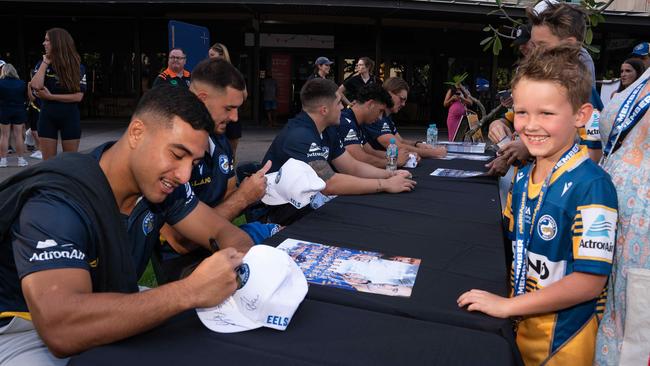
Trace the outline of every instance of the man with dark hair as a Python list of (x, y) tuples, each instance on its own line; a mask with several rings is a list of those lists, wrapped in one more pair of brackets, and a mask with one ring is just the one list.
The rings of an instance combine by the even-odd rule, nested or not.
[[(238, 188), (235, 175), (233, 152), (225, 136), (225, 132), (229, 123), (238, 121), (238, 108), (243, 104), (246, 87), (242, 74), (230, 63), (222, 59), (207, 59), (197, 64), (192, 73), (192, 80), (189, 88), (206, 106), (215, 124), (208, 138), (208, 149), (202, 160), (193, 168), (190, 183), (199, 200), (210, 206), (216, 214), (230, 221), (241, 215), (244, 210), (262, 198), (266, 189), (265, 173), (271, 167), (270, 163), (256, 173), (242, 181)], [(159, 283), (164, 283), (178, 278), (184, 268), (203, 258), (209, 251), (197, 250), (197, 245), (180, 235), (168, 224), (161, 231), (165, 239), (154, 257), (154, 269)], [(250, 223), (240, 227), (250, 235), (254, 242), (258, 243), (270, 236), (278, 228), (274, 225), (265, 225)]]
[(408, 178), (410, 173), (401, 169), (393, 173), (357, 160), (347, 153), (338, 137), (335, 126), (339, 124), (341, 111), (341, 96), (337, 91), (337, 86), (332, 81), (324, 79), (311, 79), (303, 87), (300, 94), (303, 111), (288, 122), (271, 144), (263, 160), (272, 162), (271, 172), (277, 171), (290, 157), (308, 163), (326, 183), (326, 188), (322, 193), (328, 195), (363, 194), (382, 192), (396, 193), (410, 191), (414, 188), (416, 183)]
[(156, 77), (153, 83), (153, 87), (164, 84), (175, 86), (189, 87), (190, 81), (190, 71), (185, 70), (185, 66), (187, 57), (183, 49), (179, 48), (172, 48), (169, 52), (168, 63), (168, 67)]
[[(360, 88), (355, 99), (356, 103), (353, 103), (351, 107), (345, 108), (341, 113), (339, 125), (337, 129), (339, 138), (345, 148), (355, 159), (369, 164), (379, 168), (385, 168), (386, 164), (386, 158), (385, 153), (374, 149), (369, 144), (363, 127), (378, 120), (385, 111), (393, 107), (393, 100), (386, 90), (380, 85), (376, 84), (370, 84)], [(403, 166), (408, 159), (408, 154), (400, 149), (398, 159), (397, 166)]]
[[(56, 357), (66, 357), (92, 347), (126, 338), (150, 329), (172, 316), (187, 309), (217, 305), (235, 291), (236, 285), (234, 269), (240, 264), (242, 255), (251, 245), (250, 237), (197, 200), (188, 183), (193, 164), (201, 160), (207, 147), (208, 132), (213, 130), (213, 123), (203, 103), (187, 89), (161, 85), (143, 96), (124, 135), (116, 142), (102, 145), (90, 154), (66, 154), (23, 171), (0, 184), (0, 251), (0, 354), (8, 364), (58, 365), (68, 362)], [(190, 275), (183, 280), (138, 293), (137, 280), (144, 271), (160, 228), (164, 222), (195, 242), (209, 249), (211, 239), (215, 239), (222, 249), (208, 258)]]

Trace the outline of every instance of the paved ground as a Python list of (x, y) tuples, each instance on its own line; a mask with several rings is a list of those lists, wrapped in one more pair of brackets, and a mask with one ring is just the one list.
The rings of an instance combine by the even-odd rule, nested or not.
[[(245, 122), (244, 125), (243, 137), (240, 141), (237, 151), (237, 159), (240, 162), (255, 161), (260, 161), (263, 157), (273, 139), (281, 128), (276, 128), (272, 129), (253, 126)], [(125, 118), (124, 120), (105, 120), (97, 121), (87, 120), (82, 122), (82, 135), (80, 145), (80, 151), (88, 151), (105, 142), (118, 139), (123, 133), (128, 122)], [(24, 168), (17, 167), (17, 159), (15, 154), (9, 154), (9, 167), (5, 168), (0, 168), (0, 181), (2, 181)], [(424, 140), (426, 132), (424, 127), (414, 129), (408, 129), (404, 128), (400, 129), (401, 134), (407, 138)], [(38, 164), (41, 161), (27, 157), (30, 165)]]

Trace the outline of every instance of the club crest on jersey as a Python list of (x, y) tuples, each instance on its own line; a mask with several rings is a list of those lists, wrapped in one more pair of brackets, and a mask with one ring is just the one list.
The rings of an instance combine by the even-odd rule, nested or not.
[(250, 269), (248, 265), (249, 264), (244, 263), (237, 267), (236, 272), (237, 278), (236, 278), (238, 285), (237, 289), (241, 289), (247, 282), (249, 278), (250, 274)]
[(227, 174), (230, 172), (230, 164), (227, 155), (223, 154), (222, 153), (219, 157), (219, 167), (222, 172), (222, 173)]
[(538, 222), (538, 235), (543, 239), (547, 241), (554, 239), (557, 233), (557, 225), (555, 221), (552, 216), (548, 215), (543, 215)]
[(153, 231), (154, 227), (154, 222), (153, 224), (154, 218), (154, 214), (153, 216), (152, 212), (148, 211), (142, 223), (142, 229), (145, 236), (146, 236)]

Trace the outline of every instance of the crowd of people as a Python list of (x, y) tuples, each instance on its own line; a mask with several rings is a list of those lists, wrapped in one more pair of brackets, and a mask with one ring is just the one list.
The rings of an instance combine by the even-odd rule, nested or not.
[[(5, 64), (0, 75), (1, 166), (6, 164), (7, 141), (13, 132), (19, 165), (24, 165), (23, 123), (34, 120), (24, 108), (28, 98), (39, 112), (34, 130), (45, 162), (23, 170), (0, 184), (0, 304), (0, 365), (63, 365), (71, 355), (143, 332), (188, 309), (216, 306), (237, 290), (235, 270), (248, 250), (337, 196), (409, 192), (418, 186), (408, 169), (386, 170), (386, 149), (392, 141), (399, 147), (397, 166), (404, 167), (409, 159), (445, 158), (446, 148), (403, 138), (392, 118), (406, 105), (410, 85), (399, 76), (381, 80), (373, 74), (374, 61), (360, 56), (353, 75), (340, 86), (327, 78), (333, 62), (323, 56), (315, 60), (314, 73), (300, 91), (302, 110), (278, 132), (261, 163), (235, 169), (235, 155), (241, 132), (237, 111), (249, 95), (243, 75), (231, 64), (227, 47), (217, 42), (191, 72), (185, 69), (187, 55), (181, 47), (169, 50), (168, 65), (140, 100), (120, 140), (99, 145), (91, 154), (56, 154), (59, 134), (63, 151), (74, 152), (78, 149), (80, 133), (78, 105), (85, 91), (85, 72), (68, 31), (54, 27), (45, 33), (44, 54), (28, 83), (20, 80), (12, 65)], [(648, 152), (650, 89), (648, 43), (637, 46), (621, 67), (621, 86), (604, 108), (596, 90), (593, 60), (581, 45), (586, 33), (586, 15), (578, 6), (547, 0), (527, 10), (529, 22), (516, 40), (523, 54), (512, 82), (512, 97), (503, 102), (510, 111), (491, 123), (488, 137), (500, 147), (496, 158), (488, 164), (489, 174), (512, 176), (503, 215), (505, 235), (512, 241), (511, 296), (505, 297), (470, 288), (457, 299), (458, 307), (512, 320), (525, 365), (556, 364), (605, 365), (618, 364), (625, 332), (627, 274), (631, 268), (650, 268), (647, 202), (650, 198)], [(282, 167), (294, 160), (305, 162), (298, 166), (316, 173), (325, 188), (296, 183), (273, 204), (263, 203), (268, 190), (267, 173), (275, 173), (275, 183), (298, 171)], [(151, 259), (159, 286), (142, 292), (136, 284)], [(452, 113), (463, 113), (469, 98), (453, 89), (444, 100)], [(265, 105), (278, 90), (269, 82)], [(244, 214), (248, 223), (236, 227), (231, 221)]]

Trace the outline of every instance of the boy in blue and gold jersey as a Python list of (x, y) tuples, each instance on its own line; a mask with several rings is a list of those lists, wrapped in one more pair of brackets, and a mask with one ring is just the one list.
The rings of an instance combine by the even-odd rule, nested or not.
[(576, 129), (583, 127), (592, 115), (593, 108), (589, 101), (591, 86), (588, 70), (578, 58), (579, 49), (571, 46), (561, 46), (548, 50), (537, 48), (520, 67), (512, 83), (516, 130), (527, 148), (535, 158), (535, 162), (516, 171), (504, 214), (507, 234), (513, 244), (512, 297), (505, 298), (480, 290), (470, 290), (459, 297), (458, 306), (468, 306), (469, 311), (480, 311), (496, 317), (517, 317), (517, 343), (526, 365), (592, 365), (596, 333), (604, 302), (604, 290), (611, 267), (614, 252), (617, 215), (617, 201), (615, 189), (608, 175), (590, 159), (585, 147), (574, 143)]

